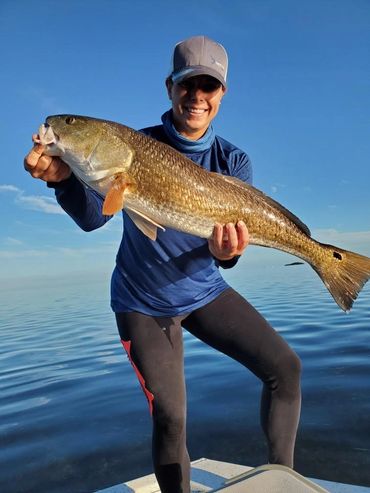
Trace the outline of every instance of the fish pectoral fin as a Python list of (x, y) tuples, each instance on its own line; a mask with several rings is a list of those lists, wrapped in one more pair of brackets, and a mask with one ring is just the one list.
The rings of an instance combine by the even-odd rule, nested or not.
[(115, 176), (113, 184), (107, 193), (104, 202), (102, 211), (104, 215), (113, 215), (118, 212), (122, 210), (124, 205), (124, 192), (131, 184), (127, 179), (123, 173), (120, 173)]
[(150, 218), (144, 214), (131, 208), (129, 209), (125, 209), (127, 213), (136, 226), (141, 232), (152, 240), (155, 241), (157, 237), (157, 227), (165, 231), (165, 228), (161, 225), (157, 223)]

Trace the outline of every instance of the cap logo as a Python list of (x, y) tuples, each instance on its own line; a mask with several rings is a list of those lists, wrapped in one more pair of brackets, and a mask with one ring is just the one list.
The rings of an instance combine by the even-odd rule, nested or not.
[(216, 64), (218, 66), (224, 71), (225, 69), (223, 65), (219, 62), (211, 55), (212, 64)]

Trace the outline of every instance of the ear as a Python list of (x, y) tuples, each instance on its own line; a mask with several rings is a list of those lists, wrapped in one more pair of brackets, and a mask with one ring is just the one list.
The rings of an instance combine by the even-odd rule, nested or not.
[(225, 95), (227, 91), (227, 89), (223, 86), (221, 86), (222, 90), (222, 93), (219, 100), (219, 105), (221, 105), (222, 100)]
[(172, 100), (172, 92), (173, 82), (171, 77), (167, 77), (166, 81), (165, 79), (165, 84), (166, 86), (169, 99)]

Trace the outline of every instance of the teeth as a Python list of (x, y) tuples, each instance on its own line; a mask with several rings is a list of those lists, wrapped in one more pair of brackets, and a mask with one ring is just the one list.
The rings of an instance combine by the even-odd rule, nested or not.
[(194, 114), (201, 114), (205, 112), (207, 110), (203, 109), (189, 108), (187, 108), (187, 111)]

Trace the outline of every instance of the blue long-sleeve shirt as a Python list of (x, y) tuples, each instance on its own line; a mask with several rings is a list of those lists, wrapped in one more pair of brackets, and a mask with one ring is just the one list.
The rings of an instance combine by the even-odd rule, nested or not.
[[(189, 313), (213, 300), (228, 286), (218, 269), (219, 265), (229, 267), (236, 263), (236, 259), (228, 262), (217, 262), (210, 253), (207, 240), (167, 228), (165, 232), (158, 229), (156, 241), (149, 240), (137, 227), (123, 210), (123, 236), (117, 255), (111, 283), (111, 305), (114, 312), (136, 311), (153, 316), (172, 316)], [(50, 184), (55, 190), (57, 200), (63, 208), (84, 231), (91, 231), (104, 225), (111, 217), (102, 215), (103, 198), (96, 192), (83, 184), (73, 175), (63, 182)], [(207, 170), (234, 176), (248, 183), (252, 183), (252, 168), (247, 154), (217, 135), (210, 148), (201, 152), (192, 152), (185, 155)], [(158, 140), (169, 144), (162, 125), (141, 130), (146, 134)]]

